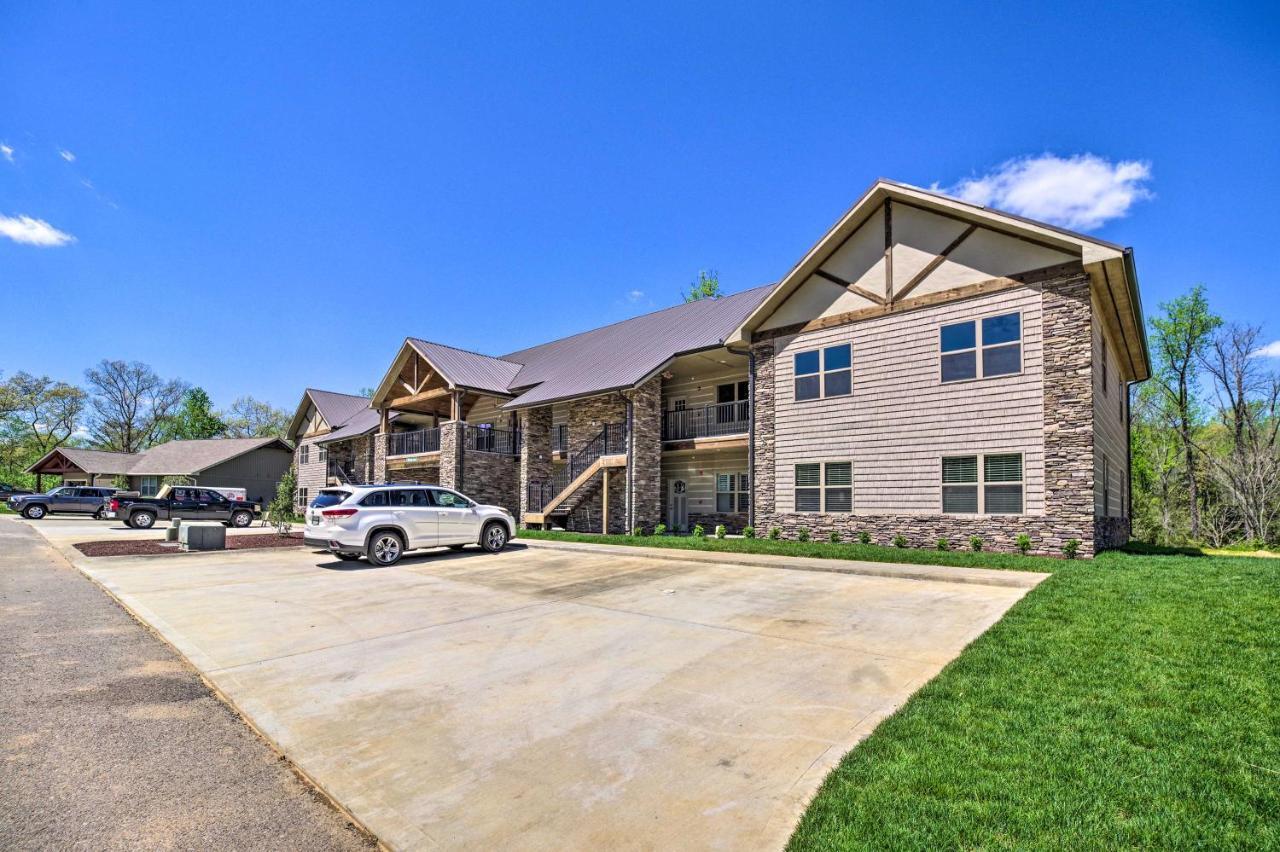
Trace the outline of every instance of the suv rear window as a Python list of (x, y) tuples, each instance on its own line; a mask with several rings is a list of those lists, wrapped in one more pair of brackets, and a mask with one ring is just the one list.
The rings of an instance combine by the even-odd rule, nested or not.
[(387, 506), (387, 491), (377, 491), (369, 493), (361, 502), (361, 505), (372, 507), (383, 507)]
[(346, 499), (350, 496), (350, 492), (339, 490), (321, 490), (311, 502), (311, 507), (321, 509), (342, 503)]

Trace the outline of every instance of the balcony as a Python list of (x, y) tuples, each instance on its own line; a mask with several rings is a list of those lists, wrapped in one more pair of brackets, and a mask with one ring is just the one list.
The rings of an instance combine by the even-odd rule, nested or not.
[(749, 401), (743, 400), (673, 411), (663, 412), (662, 439), (666, 441), (680, 441), (747, 434), (750, 417)]
[(440, 448), (440, 430), (436, 428), (425, 429), (405, 432), (395, 432), (385, 435), (387, 457), (398, 456), (409, 456), (437, 452)]
[(464, 448), (473, 451), (512, 455), (518, 455), (520, 451), (520, 431), (478, 426), (466, 425), (464, 435)]

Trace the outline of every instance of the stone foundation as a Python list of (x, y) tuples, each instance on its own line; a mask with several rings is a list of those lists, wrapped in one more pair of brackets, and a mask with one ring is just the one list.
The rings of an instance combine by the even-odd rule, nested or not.
[(1131, 519), (1118, 517), (1097, 517), (1094, 522), (1095, 532), (1095, 549), (1099, 551), (1120, 548), (1127, 544), (1131, 537)]
[(479, 503), (499, 506), (515, 514), (520, 510), (519, 478), (520, 473), (518, 457), (512, 455), (468, 450), (463, 454), (462, 482), (458, 490)]
[[(716, 526), (723, 524), (726, 528), (727, 534), (736, 535), (741, 534), (743, 529), (749, 525), (747, 513), (689, 513), (688, 518), (690, 531), (697, 523), (702, 525), (708, 538), (713, 536)], [(761, 534), (758, 529), (757, 535)]]

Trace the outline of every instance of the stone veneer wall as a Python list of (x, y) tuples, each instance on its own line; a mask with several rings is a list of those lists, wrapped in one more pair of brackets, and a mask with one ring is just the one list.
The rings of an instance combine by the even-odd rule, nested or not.
[(871, 534), (873, 542), (888, 545), (901, 533), (912, 547), (933, 547), (941, 536), (949, 539), (953, 548), (966, 547), (970, 536), (979, 534), (988, 550), (1015, 551), (1017, 535), (1025, 533), (1032, 539), (1032, 552), (1058, 556), (1067, 539), (1079, 539), (1079, 556), (1092, 556), (1095, 551), (1095, 526), (1107, 535), (1097, 537), (1100, 546), (1108, 546), (1112, 533), (1109, 523), (1095, 525), (1093, 501), (1092, 361), (1091, 354), (1092, 304), (1087, 274), (1077, 272), (1037, 285), (1042, 292), (1044, 365), (1045, 514), (1013, 516), (889, 515), (782, 513), (775, 512), (775, 461), (774, 348), (771, 338), (752, 342), (756, 368), (754, 497), (757, 534), (764, 536), (772, 526), (780, 527), (785, 538), (794, 538), (802, 527), (815, 539), (825, 539), (833, 530), (850, 541), (862, 530)]
[(515, 455), (466, 450), (464, 454), (462, 484), (457, 488), (465, 495), (482, 504), (497, 505), (515, 514), (520, 510), (520, 467), (518, 459)]
[(1123, 547), (1131, 539), (1131, 522), (1130, 518), (1112, 517), (1095, 517), (1094, 533), (1095, 539), (1095, 549), (1098, 551)]
[[(603, 500), (602, 475), (597, 475), (584, 486), (582, 498), (578, 499), (566, 517), (566, 528), (571, 531), (601, 533)], [(625, 499), (626, 477), (625, 468), (611, 468), (604, 471), (609, 477), (609, 498), (610, 508), (608, 533), (622, 534), (627, 532), (627, 520), (625, 516)]]
[(439, 428), (440, 433), (439, 470), (440, 485), (461, 491), (460, 473), (463, 423), (456, 421), (448, 421), (440, 424)]
[(439, 465), (427, 465), (418, 467), (409, 467), (391, 470), (386, 475), (390, 478), (379, 481), (408, 482), (422, 484), (440, 484)]
[(373, 446), (372, 466), (370, 482), (379, 483), (387, 481), (386, 457), (386, 433), (378, 432), (372, 436)]
[(748, 515), (744, 513), (691, 513), (688, 516), (691, 531), (694, 525), (701, 524), (707, 536), (712, 536), (717, 525), (725, 525), (727, 533), (732, 535), (741, 534), (742, 530), (748, 525)]
[(522, 520), (524, 512), (538, 511), (542, 508), (528, 505), (527, 485), (532, 481), (544, 481), (550, 477), (552, 472), (551, 446), (552, 406), (520, 410), (520, 423), (522, 442), (517, 484), (520, 514), (516, 517)]
[(620, 424), (626, 422), (626, 401), (620, 393), (611, 393), (579, 400), (574, 400), (569, 403), (568, 436), (569, 452), (576, 452), (599, 434), (605, 424)]
[(629, 531), (641, 526), (648, 533), (663, 519), (662, 470), (662, 376), (656, 376), (632, 392), (632, 428), (629, 438), (631, 451), (628, 470), (630, 482), (630, 517), (625, 519), (624, 531)]

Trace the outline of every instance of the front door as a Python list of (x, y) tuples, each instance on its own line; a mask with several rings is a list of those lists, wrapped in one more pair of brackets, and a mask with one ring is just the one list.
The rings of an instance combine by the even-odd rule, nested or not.
[(668, 510), (668, 527), (673, 531), (683, 532), (687, 530), (688, 526), (687, 497), (687, 482), (681, 478), (670, 481), (669, 489)]

